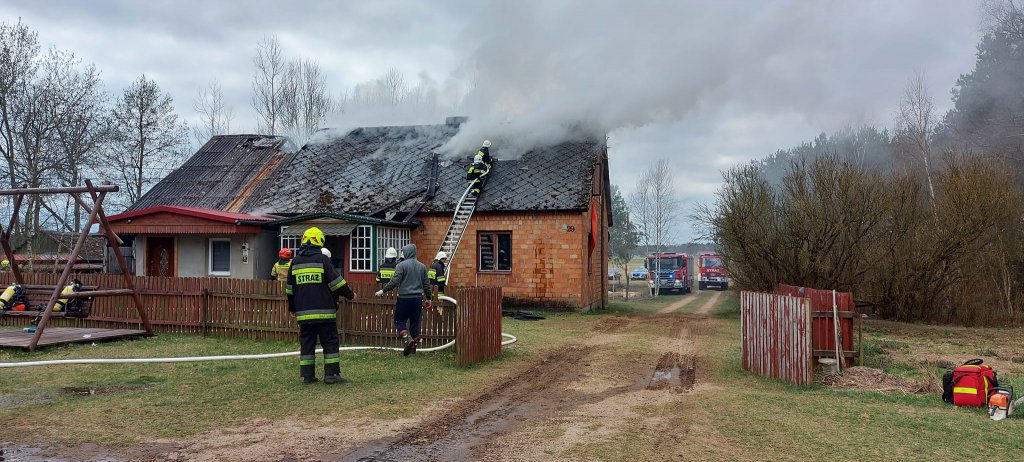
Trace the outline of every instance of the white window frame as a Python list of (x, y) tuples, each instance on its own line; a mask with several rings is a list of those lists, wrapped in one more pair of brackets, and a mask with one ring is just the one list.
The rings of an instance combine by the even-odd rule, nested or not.
[(349, 241), (350, 265), (348, 270), (358, 272), (373, 272), (373, 267), (372, 255), (373, 233), (372, 226), (368, 225), (360, 225), (352, 230)]
[(407, 228), (397, 228), (382, 226), (377, 226), (377, 232), (378, 236), (377, 241), (377, 263), (378, 265), (385, 260), (386, 248), (393, 247), (400, 253), (403, 247), (411, 243), (411, 230)]
[[(231, 238), (208, 238), (208, 275), (213, 276), (231, 276)], [(213, 242), (227, 242), (229, 255), (228, 256), (228, 271), (213, 271)]]
[(298, 249), (301, 245), (301, 236), (293, 235), (282, 235), (280, 238), (280, 248), (287, 248), (292, 250), (294, 254)]

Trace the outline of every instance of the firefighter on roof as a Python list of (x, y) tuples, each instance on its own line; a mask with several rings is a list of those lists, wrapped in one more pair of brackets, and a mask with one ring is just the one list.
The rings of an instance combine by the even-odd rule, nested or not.
[(491, 144), (490, 140), (485, 140), (480, 149), (474, 157), (473, 164), (468, 168), (467, 177), (468, 184), (473, 188), (470, 192), (471, 195), (479, 195), (487, 177), (485, 175), (489, 173), (492, 165), (492, 159), (489, 153), (489, 148)]
[(342, 275), (338, 274), (328, 258), (322, 251), (325, 239), (323, 234), (317, 227), (311, 227), (302, 235), (301, 246), (291, 264), (287, 279), (286, 292), (288, 300), (288, 309), (299, 325), (300, 349), (300, 374), (304, 383), (316, 382), (315, 369), (315, 351), (318, 338), (324, 352), (324, 382), (330, 384), (348, 382), (340, 373), (339, 337), (337, 330), (337, 297), (340, 295), (351, 301), (357, 296), (348, 285)]
[(398, 263), (397, 259), (398, 255), (397, 250), (390, 246), (385, 253), (385, 260), (380, 265), (376, 277), (376, 283), (385, 285), (388, 284), (395, 273), (395, 269)]
[(432, 285), (437, 286), (437, 295), (441, 296), (445, 295), (447, 259), (447, 254), (444, 251), (438, 252), (428, 272), (428, 277)]
[(282, 283), (286, 283), (290, 266), (292, 262), (291, 261), (293, 254), (291, 249), (283, 248), (279, 252), (279, 259), (273, 266), (271, 276)]

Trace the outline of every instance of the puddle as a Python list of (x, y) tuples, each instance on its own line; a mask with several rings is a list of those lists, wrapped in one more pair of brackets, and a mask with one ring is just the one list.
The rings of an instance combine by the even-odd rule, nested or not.
[(131, 385), (107, 387), (91, 387), (87, 386), (73, 387), (64, 387), (60, 389), (62, 394), (73, 396), (81, 396), (104, 395), (125, 393), (142, 390), (151, 387), (151, 383), (144, 385)]
[(676, 353), (664, 353), (659, 359), (655, 370), (652, 374), (646, 388), (650, 390), (658, 390), (673, 387), (677, 387), (682, 389), (682, 391), (688, 391), (692, 389), (696, 380), (696, 363), (694, 357), (689, 355), (681, 356)]
[[(44, 403), (52, 400), (50, 398), (43, 396), (28, 396), (5, 393), (0, 393), (0, 409), (14, 409), (31, 405)], [(1, 459), (0, 462), (6, 462)]]

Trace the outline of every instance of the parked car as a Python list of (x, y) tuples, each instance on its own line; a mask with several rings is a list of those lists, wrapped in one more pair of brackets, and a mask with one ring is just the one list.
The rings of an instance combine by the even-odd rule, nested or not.
[(630, 278), (634, 280), (646, 280), (648, 276), (648, 270), (643, 267), (636, 267), (630, 274)]
[(608, 279), (611, 280), (621, 280), (622, 276), (622, 272), (620, 269), (616, 268), (609, 268), (608, 273)]

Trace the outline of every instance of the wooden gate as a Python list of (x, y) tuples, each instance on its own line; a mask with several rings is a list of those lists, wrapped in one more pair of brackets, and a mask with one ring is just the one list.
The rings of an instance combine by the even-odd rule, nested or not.
[(811, 303), (809, 299), (785, 295), (743, 291), (741, 299), (742, 368), (762, 376), (777, 378), (798, 385), (811, 385), (813, 380), (812, 328), (811, 321)]

